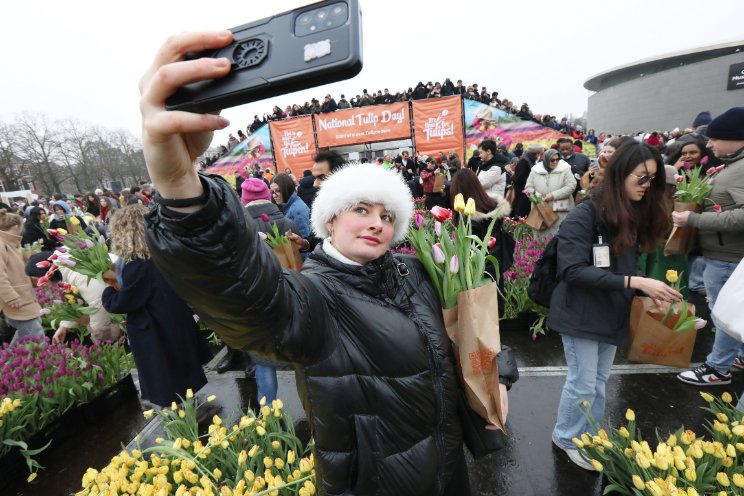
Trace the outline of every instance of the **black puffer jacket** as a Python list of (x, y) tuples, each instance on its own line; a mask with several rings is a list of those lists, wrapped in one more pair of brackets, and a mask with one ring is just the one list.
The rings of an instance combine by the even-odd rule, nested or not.
[(394, 258), (390, 253), (363, 266), (347, 265), (329, 257), (319, 246), (304, 265), (301, 273), (282, 270), (271, 252), (257, 237), (253, 221), (244, 218), (241, 206), (223, 179), (201, 178), (209, 196), (206, 205), (198, 212), (184, 217), (158, 207), (148, 215), (148, 240), (152, 256), (173, 287), (231, 347), (253, 350), (269, 357), (296, 363), (298, 389), (313, 430), (320, 493), (330, 495), (438, 495), (449, 480), (462, 445), (461, 428), (457, 412), (459, 389), (455, 367), (435, 290), (419, 262), (413, 258)]

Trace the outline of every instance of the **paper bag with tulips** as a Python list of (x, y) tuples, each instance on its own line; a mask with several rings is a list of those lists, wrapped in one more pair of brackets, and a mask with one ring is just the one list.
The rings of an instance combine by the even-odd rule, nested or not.
[(409, 236), (409, 240), (416, 250), (417, 255), (425, 267), (439, 294), (446, 328), (452, 343), (461, 376), (461, 383), (470, 407), (489, 423), (503, 430), (502, 406), (499, 388), (499, 376), (497, 356), (501, 349), (498, 316), (497, 285), (486, 272), (486, 262), (493, 263), (498, 274), (498, 261), (488, 253), (496, 241), (490, 236), (496, 219), (489, 226), (485, 239), (480, 239), (472, 235), (471, 217), (475, 212), (474, 200), (470, 199), (465, 203), (461, 194), (455, 199), (455, 210), (463, 217), (456, 226), (453, 222), (453, 211), (438, 207), (432, 209), (433, 222), (418, 221)]
[(279, 233), (277, 225), (275, 223), (271, 232), (267, 233), (258, 233), (261, 237), (269, 245), (283, 268), (299, 271), (303, 262), (298, 249), (291, 243), (287, 237)]

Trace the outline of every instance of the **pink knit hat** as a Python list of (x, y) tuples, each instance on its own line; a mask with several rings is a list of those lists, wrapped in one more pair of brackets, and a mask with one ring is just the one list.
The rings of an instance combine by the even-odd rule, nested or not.
[(263, 180), (255, 178), (248, 178), (241, 185), (242, 193), (241, 198), (244, 205), (256, 200), (270, 200), (270, 191)]

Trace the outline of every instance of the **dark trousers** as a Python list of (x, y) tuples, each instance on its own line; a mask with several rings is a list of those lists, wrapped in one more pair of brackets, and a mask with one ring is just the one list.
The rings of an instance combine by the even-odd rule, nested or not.
[(455, 469), (449, 482), (446, 486), (442, 496), (471, 496), (471, 491), (468, 472), (464, 452), (465, 451), (461, 449), (458, 456), (458, 460), (455, 465)]

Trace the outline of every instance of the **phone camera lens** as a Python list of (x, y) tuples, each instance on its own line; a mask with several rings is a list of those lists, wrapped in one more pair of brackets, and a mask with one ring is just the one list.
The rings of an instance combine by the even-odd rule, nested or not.
[(307, 24), (312, 20), (312, 16), (309, 14), (302, 14), (304, 15), (300, 16), (299, 21), (301, 24)]
[(310, 27), (309, 25), (309, 31), (314, 32), (316, 30), (316, 26), (315, 25), (311, 25)]
[(330, 27), (332, 27), (334, 23), (334, 21), (330, 19), (325, 22), (325, 26)]
[(343, 12), (343, 9), (339, 4), (332, 9), (333, 16), (334, 15), (338, 16), (339, 15)]
[(324, 10), (319, 10), (316, 14), (317, 19), (321, 20), (325, 19), (328, 15), (327, 11), (323, 9)]

